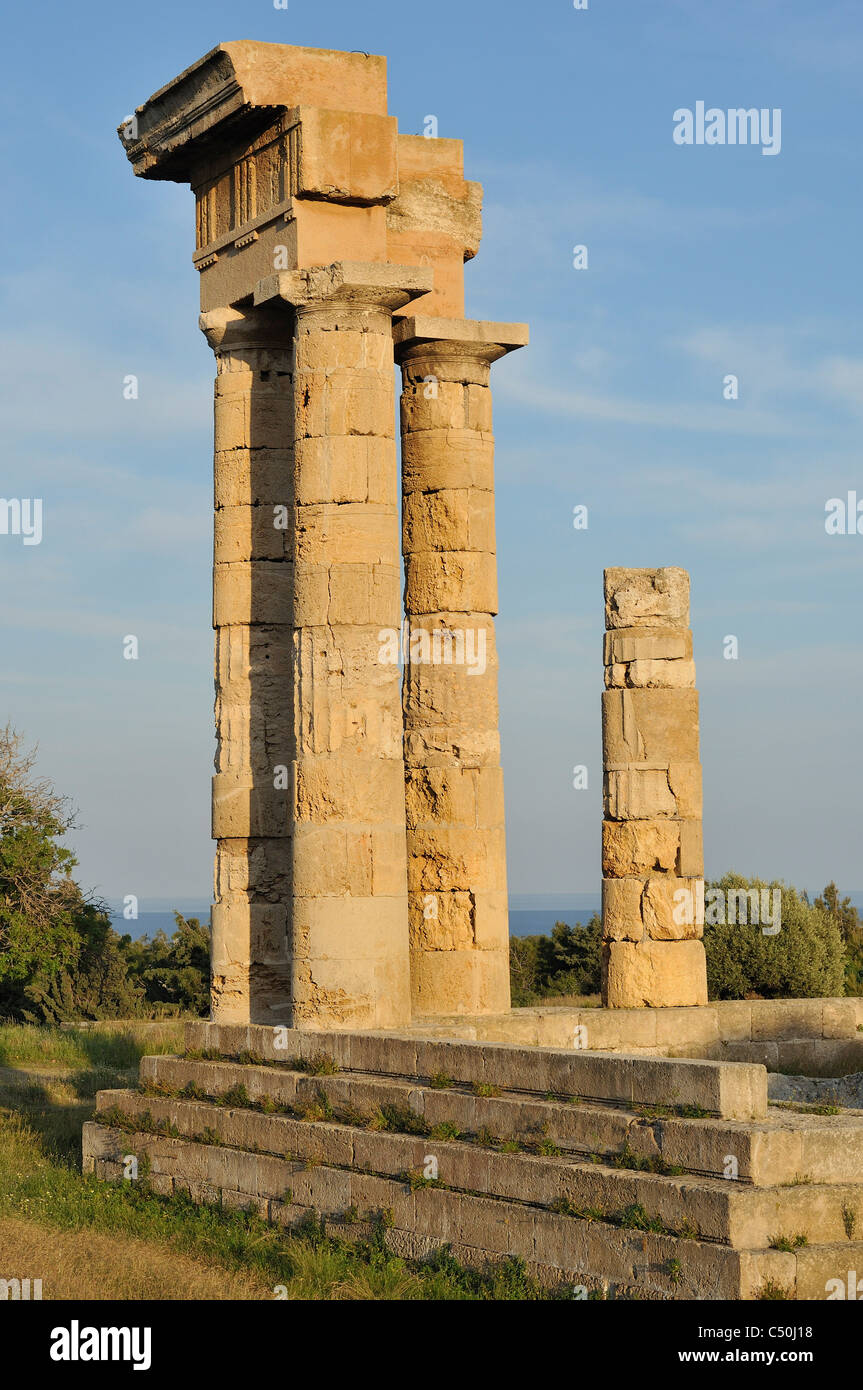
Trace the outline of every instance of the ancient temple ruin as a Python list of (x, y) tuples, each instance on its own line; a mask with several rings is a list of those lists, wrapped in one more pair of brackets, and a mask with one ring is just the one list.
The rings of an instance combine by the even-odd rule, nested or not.
[[(213, 933), (213, 1019), (307, 1026), (394, 1027), (418, 1014), (498, 1012), (509, 1007), (508, 926), (494, 619), (497, 608), (490, 366), (528, 340), (525, 325), (465, 319), (463, 263), (477, 252), (481, 233), (481, 188), (463, 177), (461, 141), (401, 134), (388, 110), (384, 59), (240, 41), (221, 45), (153, 96), (120, 131), (136, 175), (190, 184), (196, 201), (196, 266), (201, 284), (201, 327), (216, 356), (214, 601), (217, 750), (212, 832), (217, 844)], [(401, 480), (394, 431), (393, 362), (401, 365)]]
[[(799, 1068), (831, 1076), (860, 1062), (863, 1000), (840, 999), (708, 1001), (701, 919), (678, 905), (703, 897), (701, 768), (687, 573), (674, 568), (606, 570), (603, 727), (603, 1008), (510, 1008), (504, 814), (498, 723), (491, 364), (528, 341), (524, 325), (465, 319), (463, 264), (479, 249), (481, 188), (464, 177), (460, 141), (402, 134), (388, 112), (384, 58), (241, 41), (220, 45), (145, 102), (120, 132), (135, 174), (187, 184), (195, 191), (202, 328), (216, 357), (213, 620), (216, 631), (215, 893), (212, 1021), (188, 1023), (184, 1056), (143, 1058), (140, 1089), (101, 1092), (84, 1134), (84, 1168), (109, 1181), (145, 1180), (154, 1192), (252, 1213), (290, 1229), (314, 1216), (343, 1240), (379, 1236), (394, 1252), (419, 1261), (442, 1246), (471, 1268), (517, 1255), (535, 1277), (574, 1296), (724, 1299), (823, 1298), (826, 1282), (863, 1267), (862, 1116), (801, 1114), (768, 1105), (768, 1071)], [(395, 441), (395, 366), (401, 370), (401, 471)]]

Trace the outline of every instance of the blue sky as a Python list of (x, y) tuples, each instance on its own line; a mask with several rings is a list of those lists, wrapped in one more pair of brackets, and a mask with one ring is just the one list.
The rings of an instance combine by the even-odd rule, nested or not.
[[(145, 9), (97, 2), (71, 7), (17, 7), (4, 22), (0, 303), (0, 496), (44, 498), (44, 540), (37, 547), (0, 535), (3, 601), (0, 713), (40, 747), (40, 769), (79, 805), (81, 881), (111, 897), (207, 897), (210, 882), (209, 789), (213, 749), (210, 606), (212, 358), (198, 329), (192, 194), (185, 188), (134, 179), (114, 127), (153, 91), (221, 40), (243, 38), (377, 52), (389, 57), (390, 110), (409, 133), (437, 114), (440, 135), (464, 138), (466, 174), (485, 183), (484, 246), (467, 271), (469, 316), (531, 322), (532, 346), (495, 366), (502, 721), (511, 891), (561, 894), (599, 890), (602, 570), (605, 565), (682, 565), (690, 570), (703, 732), (706, 872), (760, 873), (817, 889), (833, 876), (845, 890), (859, 889), (863, 753), (860, 737), (862, 536), (825, 534), (825, 501), (862, 487), (861, 428), (859, 71), (863, 65), (863, 13), (856, 3), (736, 0), (714, 7), (687, 0), (591, 0), (585, 12), (565, 0), (400, 4), (313, 0), (195, 5), (150, 0)], [(710, 107), (782, 108), (782, 152), (766, 158), (758, 147), (675, 145), (672, 113), (702, 100)], [(124, 634), (139, 635), (140, 660), (122, 660)], [(572, 530), (574, 505), (589, 506), (589, 530)], [(573, 765), (588, 765), (589, 790), (572, 789)], [(573, 245), (588, 245), (589, 269), (573, 270)], [(139, 400), (122, 399), (126, 374), (140, 377)], [(723, 377), (739, 376), (739, 400), (723, 400)], [(725, 635), (739, 637), (739, 660), (722, 659)]]

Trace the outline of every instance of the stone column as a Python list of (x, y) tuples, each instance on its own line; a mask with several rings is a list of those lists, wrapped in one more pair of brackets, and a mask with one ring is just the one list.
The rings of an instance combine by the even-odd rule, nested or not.
[(698, 1005), (707, 1003), (706, 968), (702, 937), (703, 871), (701, 770), (699, 758), (698, 703), (689, 619), (689, 576), (682, 568), (638, 569), (611, 568), (605, 571), (606, 632), (604, 657), (606, 690), (603, 696), (604, 811), (603, 834), (603, 1003), (609, 1007)]
[(405, 574), (404, 679), (403, 698), (412, 997), (415, 1014), (494, 1013), (510, 1008), (508, 925), (503, 792), (498, 721), (497, 666), (494, 625), (497, 603), (490, 364), (528, 340), (525, 326), (459, 320), (407, 318), (395, 327), (396, 354), (404, 375), (401, 403), (403, 509), (402, 537)]
[(213, 786), (213, 836), (216, 841), (215, 900), (212, 915), (212, 1009), (215, 1022), (284, 1022), (290, 1014), (290, 962), (288, 944), (290, 881), (290, 805), (285, 779), (277, 770), (289, 766), (293, 755), (290, 644), (293, 530), (292, 434), (293, 430), (292, 325), (289, 315), (258, 308), (242, 313), (230, 308), (203, 313), (200, 324), (217, 358), (215, 394), (213, 623), (216, 631), (215, 656), (217, 750)]
[(275, 275), (257, 287), (258, 303), (283, 301), (283, 312), (295, 321), (293, 369), (295, 472), (295, 581), (292, 609), (293, 721), (294, 726), (291, 963), (292, 1020), (295, 1026), (375, 1028), (401, 1026), (410, 1021), (410, 1000), (402, 732), (398, 665), (392, 649), (400, 627), (398, 492), (393, 389), (392, 310), (429, 289), (431, 274), (400, 266), (345, 264)]

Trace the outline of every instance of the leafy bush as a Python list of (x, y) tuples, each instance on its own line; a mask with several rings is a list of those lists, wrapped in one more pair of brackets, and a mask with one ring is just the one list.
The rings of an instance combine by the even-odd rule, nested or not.
[(845, 995), (863, 996), (863, 923), (857, 909), (853, 907), (849, 896), (841, 899), (835, 883), (831, 881), (824, 890), (822, 895), (815, 899), (815, 907), (829, 914), (837, 923), (845, 946)]
[(78, 938), (78, 948), (74, 959), (65, 963), (55, 972), (40, 970), (22, 986), (14, 1013), (29, 1022), (51, 1023), (114, 1018), (131, 1018), (141, 1014), (144, 992), (129, 977), (119, 938), (112, 928), (107, 914), (92, 904), (85, 904), (73, 919)]
[(176, 929), (171, 939), (161, 930), (152, 938), (133, 940), (127, 935), (119, 940), (132, 980), (140, 987), (142, 994), (150, 1004), (163, 1006), (158, 1012), (189, 1012), (204, 1016), (209, 1010), (210, 932), (196, 917), (187, 919), (175, 912)]
[(0, 732), (0, 986), (15, 991), (37, 974), (54, 975), (75, 961), (79, 944), (75, 918), (83, 906), (82, 894), (70, 875), (76, 863), (73, 853), (58, 842), (75, 821), (67, 800), (56, 795), (49, 783), (34, 776), (35, 751), (25, 751), (20, 737), (8, 726)]
[(529, 1005), (553, 996), (594, 994), (600, 990), (600, 962), (601, 918), (596, 913), (586, 925), (573, 927), (561, 922), (556, 923), (551, 934), (510, 939), (510, 958), (512, 1001), (515, 1006)]
[(75, 823), (70, 803), (34, 773), (35, 752), (24, 750), (20, 736), (8, 726), (0, 731), (0, 1017), (44, 1023), (134, 1017), (163, 1011), (206, 1013), (209, 1006), (209, 930), (198, 921), (175, 914), (177, 928), (170, 940), (162, 931), (151, 941), (117, 936), (104, 904), (87, 898), (71, 875), (78, 861), (59, 841)]
[(776, 935), (766, 935), (758, 925), (705, 922), (704, 931), (709, 998), (716, 999), (829, 997), (843, 994), (845, 970), (845, 944), (837, 915), (820, 900), (810, 904), (807, 895), (775, 881), (771, 883), (727, 873), (720, 881), (704, 885), (707, 895), (714, 887), (722, 890), (781, 889), (781, 928)]

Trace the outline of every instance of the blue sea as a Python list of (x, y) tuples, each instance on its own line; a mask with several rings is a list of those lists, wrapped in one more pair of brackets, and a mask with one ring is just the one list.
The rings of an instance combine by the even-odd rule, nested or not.
[(572, 893), (568, 894), (511, 894), (509, 901), (509, 924), (511, 936), (548, 935), (559, 920), (570, 926), (586, 924), (601, 908), (601, 894)]
[[(518, 937), (550, 933), (556, 922), (562, 921), (571, 926), (588, 922), (593, 913), (600, 910), (600, 894), (566, 894), (558, 895), (536, 894), (532, 895), (511, 895), (509, 914), (510, 934)], [(120, 935), (127, 934), (136, 939), (146, 936), (152, 939), (160, 929), (170, 936), (176, 928), (174, 909), (186, 917), (195, 917), (204, 922), (209, 920), (210, 904), (208, 900), (179, 898), (172, 901), (161, 899), (140, 900), (137, 919), (124, 919), (120, 902), (109, 901), (113, 926)]]
[[(509, 923), (511, 936), (520, 937), (550, 933), (556, 922), (561, 921), (571, 926), (586, 924), (594, 913), (600, 913), (601, 897), (599, 893), (511, 894), (509, 902)], [(174, 909), (186, 917), (196, 917), (205, 922), (209, 920), (210, 900), (179, 898), (175, 900), (161, 899), (140, 900), (138, 919), (126, 920), (122, 914), (122, 905), (114, 900), (109, 902), (113, 926), (119, 934), (128, 934), (137, 939), (145, 935), (151, 938), (161, 929), (170, 936), (175, 929)], [(863, 891), (847, 893), (854, 905), (863, 911)], [(810, 900), (818, 895), (821, 889), (810, 890)]]

